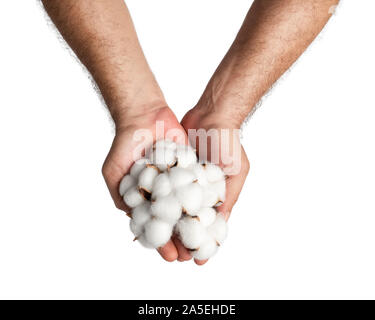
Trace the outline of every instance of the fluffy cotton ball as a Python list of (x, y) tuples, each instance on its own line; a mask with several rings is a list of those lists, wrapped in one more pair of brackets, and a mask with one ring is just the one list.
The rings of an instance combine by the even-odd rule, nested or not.
[(227, 236), (227, 226), (226, 222), (224, 218), (221, 214), (218, 214), (214, 222), (211, 226), (208, 227), (208, 232), (219, 244), (223, 243)]
[(174, 149), (166, 147), (156, 147), (151, 153), (149, 157), (149, 158), (153, 164), (157, 166), (161, 171), (164, 171), (173, 166), (176, 162), (177, 161), (176, 156)]
[(152, 249), (156, 248), (149, 242), (147, 240), (144, 233), (142, 234), (134, 240), (137, 240), (143, 247), (151, 249)]
[(194, 258), (200, 260), (205, 260), (211, 258), (217, 251), (218, 250), (218, 246), (216, 242), (213, 238), (207, 237), (206, 239), (201, 245), (198, 250), (192, 251), (191, 253)]
[(131, 213), (132, 220), (130, 220), (135, 222), (136, 224), (144, 226), (146, 222), (148, 222), (151, 218), (150, 209), (150, 205), (147, 203), (143, 203), (132, 210), (132, 215)]
[(212, 187), (211, 189), (211, 185), (208, 185), (203, 188), (202, 189), (203, 194), (202, 197), (202, 207), (212, 207), (216, 205), (216, 204), (219, 200), (218, 195)]
[(134, 177), (136, 179), (138, 179), (138, 177), (141, 172), (146, 166), (149, 162), (149, 160), (144, 158), (137, 160), (133, 165), (130, 170), (130, 175)]
[(172, 192), (172, 187), (169, 176), (167, 173), (162, 173), (155, 178), (152, 190), (152, 199), (155, 199), (160, 197), (164, 197), (168, 195)]
[(178, 144), (176, 150), (177, 166), (182, 168), (186, 168), (193, 164), (197, 162), (197, 158), (195, 150), (189, 146), (179, 145)]
[(133, 233), (136, 238), (140, 236), (144, 231), (144, 225), (140, 224), (138, 224), (133, 220), (131, 220), (130, 223), (130, 229), (132, 233)]
[(212, 183), (213, 182), (217, 182), (217, 181), (225, 179), (224, 173), (223, 172), (219, 166), (210, 163), (206, 163), (204, 166), (205, 169), (208, 182)]
[(178, 232), (180, 239), (186, 248), (193, 250), (195, 250), (199, 248), (207, 237), (207, 232), (203, 225), (197, 220), (191, 217), (186, 217), (179, 220), (176, 228)]
[(225, 201), (226, 185), (226, 184), (225, 180), (220, 180), (216, 182), (210, 184), (210, 188), (213, 192), (214, 191), (218, 198), (218, 201), (223, 202)]
[(132, 208), (136, 207), (144, 202), (144, 198), (139, 191), (137, 187), (132, 187), (127, 191), (126, 191), (123, 197), (124, 202), (130, 207)]
[(176, 197), (177, 197), (186, 213), (190, 215), (195, 215), (197, 211), (201, 208), (202, 198), (202, 187), (197, 183), (192, 183), (190, 184), (177, 189), (176, 192)]
[(126, 175), (121, 181), (119, 187), (119, 192), (121, 196), (124, 196), (125, 192), (132, 187), (136, 185), (136, 180), (133, 176), (129, 175)]
[(215, 209), (208, 207), (207, 208), (203, 208), (199, 210), (196, 214), (203, 226), (207, 227), (214, 223), (217, 213)]
[(208, 183), (206, 171), (203, 165), (199, 163), (192, 164), (189, 168), (194, 174), (196, 178), (198, 183), (202, 186), (206, 186)]
[(175, 224), (181, 216), (182, 212), (182, 207), (180, 203), (173, 194), (171, 194), (165, 197), (160, 197), (153, 201), (151, 205), (151, 211), (152, 215), (164, 221)]
[(183, 186), (190, 184), (196, 179), (195, 176), (191, 170), (187, 170), (187, 169), (176, 167), (172, 167), (169, 172), (169, 176), (172, 187), (176, 189)]
[(158, 175), (159, 173), (158, 168), (152, 165), (147, 165), (145, 169), (143, 169), (139, 175), (138, 182), (138, 186), (143, 189), (149, 192), (150, 194), (152, 191), (152, 187), (155, 179)]
[(161, 247), (167, 243), (171, 237), (172, 236), (173, 226), (170, 224), (166, 222), (162, 221), (158, 219), (151, 219), (150, 221), (146, 223), (145, 228), (145, 232), (144, 234), (147, 241), (155, 248)]

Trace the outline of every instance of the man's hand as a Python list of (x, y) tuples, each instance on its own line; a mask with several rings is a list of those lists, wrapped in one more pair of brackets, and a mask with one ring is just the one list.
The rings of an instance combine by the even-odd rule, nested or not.
[[(203, 129), (206, 133), (213, 129), (217, 132), (219, 139), (215, 140), (210, 138), (207, 141), (207, 148), (203, 148), (204, 156), (207, 160), (211, 161), (211, 151), (218, 155), (217, 164), (221, 166), (224, 170), (228, 169), (226, 161), (222, 158), (224, 153), (223, 146), (223, 138), (221, 135), (222, 130), (226, 130), (229, 134), (224, 143), (228, 155), (233, 156), (237, 173), (227, 175), (226, 184), (226, 197), (224, 203), (216, 209), (224, 215), (227, 221), (228, 220), (233, 207), (238, 198), (249, 171), (250, 166), (249, 161), (243, 148), (240, 143), (238, 132), (240, 128), (238, 123), (232, 122), (230, 118), (221, 118), (218, 114), (202, 112), (202, 108), (195, 107), (186, 114), (181, 123), (186, 131)], [(199, 138), (191, 141), (199, 153)], [(207, 260), (202, 261), (195, 260), (196, 264), (201, 265), (205, 264)], [(229, 165), (233, 170), (233, 162)], [(235, 152), (236, 148), (239, 152)]]
[[(102, 172), (111, 195), (117, 208), (129, 213), (129, 209), (125, 204), (119, 193), (119, 185), (123, 176), (127, 174), (135, 160), (133, 156), (134, 152), (143, 141), (135, 141), (135, 133), (139, 130), (146, 130), (152, 135), (152, 139), (151, 143), (162, 137), (157, 137), (156, 122), (162, 123), (164, 131), (158, 133), (164, 135), (172, 132), (179, 133), (179, 137), (184, 137), (187, 143), (186, 133), (171, 110), (165, 106), (160, 106), (149, 110), (145, 113), (135, 115), (131, 117), (126, 117), (121, 123), (117, 123), (116, 128), (116, 134), (112, 146), (103, 166)], [(187, 249), (185, 249), (179, 240), (175, 237), (163, 247), (157, 250), (164, 259), (171, 262), (175, 260), (184, 261), (191, 259), (191, 256)]]

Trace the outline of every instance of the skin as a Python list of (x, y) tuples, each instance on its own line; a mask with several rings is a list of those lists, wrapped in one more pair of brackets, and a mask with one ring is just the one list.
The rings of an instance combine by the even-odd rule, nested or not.
[[(165, 124), (165, 130), (176, 129), (184, 136), (189, 129), (238, 129), (257, 102), (272, 85), (298, 58), (319, 33), (330, 18), (333, 7), (338, 4), (338, 0), (255, 0), (252, 5), (237, 36), (228, 52), (210, 80), (199, 102), (185, 116), (180, 124), (168, 106), (142, 51), (129, 12), (123, 0), (42, 0), (44, 7), (61, 34), (96, 81), (116, 125), (116, 133), (112, 146), (103, 166), (103, 175), (116, 207), (122, 210), (128, 210), (118, 193), (118, 186), (121, 179), (129, 170), (133, 162), (132, 151), (138, 146), (132, 138), (137, 129), (150, 129), (156, 140), (155, 121), (162, 120)], [(238, 175), (228, 176), (226, 202), (218, 209), (228, 219), (234, 205), (241, 191), (250, 167), (245, 151), (241, 147), (241, 169)], [(175, 237), (158, 251), (166, 261), (186, 261), (191, 259), (191, 255)], [(195, 260), (196, 264), (201, 265), (207, 262)]]

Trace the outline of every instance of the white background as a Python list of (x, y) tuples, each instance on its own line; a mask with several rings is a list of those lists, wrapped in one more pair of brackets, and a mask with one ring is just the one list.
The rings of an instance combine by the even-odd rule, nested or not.
[[(101, 175), (101, 166), (113, 138), (113, 128), (107, 112), (98, 99), (86, 74), (57, 38), (36, 0), (0, 1), (0, 32), (1, 36), (0, 73), (0, 298), (111, 298), (118, 299), (147, 298), (206, 299), (255, 298), (375, 298), (375, 160), (374, 139), (375, 135), (374, 58), (375, 2), (371, 0), (344, 0), (325, 30), (293, 68), (279, 82), (246, 126), (242, 141), (251, 161), (251, 171), (230, 222), (230, 236), (218, 254), (203, 268), (190, 263), (165, 263), (156, 252), (143, 249), (132, 241), (127, 218), (114, 207)], [(129, 0), (128, 4), (148, 60), (171, 106), (180, 118), (197, 101), (206, 83), (232, 41), (252, 1), (184, 0)]]

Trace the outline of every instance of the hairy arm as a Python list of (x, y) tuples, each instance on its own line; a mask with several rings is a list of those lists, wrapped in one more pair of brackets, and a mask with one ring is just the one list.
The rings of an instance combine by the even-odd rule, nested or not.
[(243, 121), (258, 101), (271, 86), (296, 60), (319, 33), (328, 21), (338, 0), (255, 0), (234, 42), (208, 84), (203, 95), (198, 104), (198, 108), (205, 113), (216, 112), (216, 115), (226, 119), (233, 118), (234, 125), (240, 126)]
[(123, 0), (42, 0), (45, 9), (64, 38), (91, 74), (98, 85), (106, 103), (118, 127), (127, 124), (127, 118), (146, 112), (151, 108), (166, 105), (161, 91), (148, 65), (140, 45), (128, 10)]

